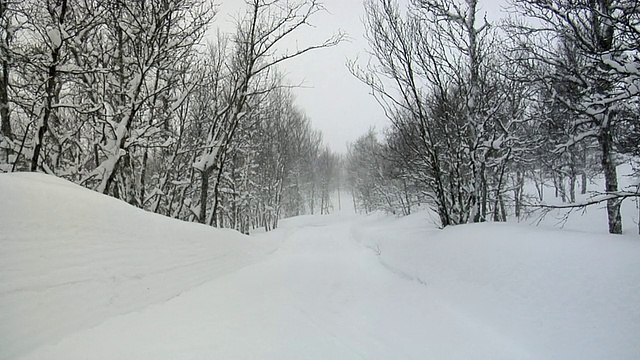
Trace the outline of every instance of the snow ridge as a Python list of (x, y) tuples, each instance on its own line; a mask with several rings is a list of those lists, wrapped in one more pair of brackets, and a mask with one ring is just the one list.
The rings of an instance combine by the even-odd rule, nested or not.
[(275, 246), (271, 243), (262, 242), (229, 230), (220, 230), (167, 218), (131, 207), (123, 202), (80, 187), (64, 180), (47, 175), (46, 174), (0, 174), (0, 296), (0, 359), (14, 358), (33, 348), (62, 339), (67, 335), (96, 325), (113, 316), (140, 310), (151, 304), (163, 302), (216, 277), (236, 270), (259, 260)]

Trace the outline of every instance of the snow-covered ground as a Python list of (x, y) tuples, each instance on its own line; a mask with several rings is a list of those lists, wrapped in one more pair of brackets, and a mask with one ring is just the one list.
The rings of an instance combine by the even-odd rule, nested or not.
[(0, 174), (0, 359), (639, 359), (640, 351), (640, 242), (635, 235), (617, 236), (516, 224), (481, 224), (436, 230), (425, 211), (400, 219), (380, 215), (360, 216), (347, 212), (326, 216), (305, 216), (283, 221), (279, 230), (250, 237), (168, 219), (131, 208), (121, 202), (44, 175)]
[(480, 224), (452, 227), (441, 231), (430, 229), (425, 223), (424, 214), (417, 214), (400, 220), (381, 219), (356, 228), (356, 238), (380, 255), (380, 262), (391, 271), (423, 285), (462, 318), (482, 328), (484, 333), (490, 334), (518, 352), (513, 358), (554, 359), (640, 359), (640, 242), (635, 236), (621, 237), (573, 231), (539, 228), (518, 224)]
[[(593, 233), (607, 233), (608, 229), (606, 209), (606, 201), (589, 207), (570, 211), (563, 209), (550, 210), (545, 216), (541, 217), (541, 211), (537, 211), (522, 220), (522, 222), (533, 225), (540, 224), (544, 227), (551, 227)], [(636, 235), (640, 232), (638, 224), (640, 215), (638, 207), (640, 198), (629, 198), (622, 202), (621, 211), (623, 223), (623, 233)], [(637, 191), (638, 177), (635, 173), (631, 163), (626, 162), (617, 166), (619, 190), (633, 192)], [(576, 196), (576, 203), (588, 201), (591, 197), (600, 195), (605, 187), (603, 175), (599, 175), (588, 181), (587, 194), (579, 194), (579, 184)], [(544, 204), (563, 205), (561, 198), (554, 196), (555, 190), (551, 179), (546, 179), (544, 189)], [(524, 188), (525, 193), (531, 196), (530, 203), (537, 203), (537, 191), (532, 182), (527, 181)], [(566, 179), (565, 190), (569, 190), (568, 179)], [(635, 167), (640, 167), (636, 161)]]
[[(151, 304), (164, 302), (193, 287), (257, 261), (276, 248), (277, 244), (250, 238), (228, 230), (217, 230), (196, 224), (190, 224), (149, 213), (129, 206), (120, 201), (82, 188), (64, 180), (41, 174), (0, 174), (0, 359), (12, 359), (42, 345), (54, 343), (73, 333), (95, 326), (114, 316), (141, 310)], [(53, 356), (40, 357), (63, 359)]]

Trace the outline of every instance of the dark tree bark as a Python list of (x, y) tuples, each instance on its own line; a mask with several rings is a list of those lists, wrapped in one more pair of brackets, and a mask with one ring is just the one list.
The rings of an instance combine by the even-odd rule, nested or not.
[[(53, 103), (56, 96), (57, 80), (58, 71), (57, 70), (63, 42), (63, 35), (58, 30), (57, 39), (50, 39), (52, 47), (51, 52), (51, 62), (48, 68), (46, 87), (46, 96), (43, 110), (43, 114), (37, 127), (36, 142), (34, 147), (30, 170), (36, 172), (40, 155), (44, 140), (44, 135), (48, 132), (49, 120), (53, 111)], [(63, 25), (67, 9), (67, 0), (60, 1), (60, 13), (55, 15), (55, 8), (49, 8), (51, 15), (56, 17), (57, 25)]]
[[(2, 43), (0, 47), (2, 54), (0, 54), (2, 69), (2, 73), (0, 76), (0, 119), (1, 123), (0, 128), (0, 134), (10, 140), (13, 140), (13, 136), (10, 119), (10, 113), (8, 92), (10, 77), (9, 47), (11, 42), (11, 33), (5, 28), (4, 33), (5, 36), (1, 39)], [(4, 28), (11, 26), (7, 17), (7, 0), (0, 0), (0, 18), (4, 20), (2, 24)]]
[[(609, 127), (603, 127), (600, 135), (598, 139), (601, 147), (601, 162), (605, 178), (605, 189), (607, 193), (615, 193), (618, 189), (618, 179), (615, 161), (614, 162), (613, 140), (611, 132)], [(615, 198), (607, 200), (607, 209), (609, 233), (614, 234), (622, 234), (622, 220), (620, 212), (621, 199)]]

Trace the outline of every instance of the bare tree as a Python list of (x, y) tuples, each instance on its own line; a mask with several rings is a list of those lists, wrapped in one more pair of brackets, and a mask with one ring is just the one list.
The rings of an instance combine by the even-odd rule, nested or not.
[[(236, 35), (233, 39), (232, 60), (228, 66), (231, 71), (231, 89), (228, 103), (215, 116), (224, 118), (224, 128), (213, 128), (209, 135), (205, 150), (194, 165), (201, 175), (199, 221), (203, 223), (207, 222), (206, 212), (210, 178), (214, 171), (218, 174), (212, 187), (216, 193), (228, 154), (228, 149), (234, 138), (240, 123), (247, 118), (251, 110), (246, 106), (252, 96), (259, 95), (274, 87), (273, 82), (261, 83), (265, 79), (271, 79), (268, 75), (276, 65), (314, 50), (334, 46), (344, 39), (344, 34), (339, 33), (321, 43), (283, 52), (277, 47), (299, 29), (310, 25), (309, 20), (316, 14), (324, 9), (320, 2), (315, 0), (288, 1), (282, 0), (269, 1), (261, 0), (246, 1), (246, 15), (238, 22)], [(212, 226), (216, 218), (217, 207), (215, 203), (208, 221)], [(213, 202), (217, 202), (216, 196)]]
[(365, 23), (372, 61), (363, 69), (351, 63), (352, 72), (370, 87), (393, 125), (392, 130), (399, 134), (392, 144), (397, 152), (403, 151), (405, 156), (399, 158), (405, 165), (415, 183), (419, 183), (430, 204), (439, 215), (441, 226), (505, 218), (499, 215), (506, 184), (506, 171), (512, 158), (512, 148), (517, 141), (516, 132), (519, 122), (508, 114), (508, 96), (502, 88), (507, 78), (498, 70), (503, 62), (497, 48), (497, 34), (487, 22), (478, 18), (478, 1), (413, 1), (404, 11), (392, 0), (370, 0), (365, 3), (366, 14)]
[[(614, 134), (623, 108), (638, 96), (638, 47), (640, 43), (637, 28), (638, 2), (625, 0), (571, 1), (557, 0), (551, 1), (515, 0), (512, 5), (525, 17), (535, 19), (539, 26), (517, 24), (512, 27), (514, 33), (520, 35), (518, 47), (520, 55), (522, 49), (528, 50), (522, 60), (548, 64), (558, 70), (545, 75), (537, 74), (551, 91), (554, 83), (561, 83), (576, 90), (569, 96), (565, 93), (555, 91), (553, 96), (574, 114), (571, 136), (560, 147), (571, 147), (578, 143), (594, 139), (598, 142), (606, 194), (614, 194), (619, 191), (615, 157)], [(607, 202), (609, 233), (622, 233), (620, 210), (621, 197), (609, 196)], [(566, 56), (568, 48), (574, 49), (574, 53), (581, 58), (580, 67), (576, 66), (575, 56)]]

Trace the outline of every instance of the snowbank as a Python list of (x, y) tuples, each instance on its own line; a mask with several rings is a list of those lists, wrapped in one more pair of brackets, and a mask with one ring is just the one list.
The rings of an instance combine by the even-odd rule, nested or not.
[(162, 302), (211, 279), (255, 262), (274, 249), (274, 244), (244, 236), (232, 231), (220, 230), (170, 219), (134, 208), (120, 201), (82, 188), (64, 180), (41, 174), (0, 174), (0, 359), (14, 358), (33, 348), (62, 339), (67, 335), (96, 325), (112, 316), (142, 309), (150, 304)]
[(488, 223), (459, 226), (438, 230), (429, 225), (429, 213), (423, 212), (401, 219), (381, 218), (373, 216), (354, 225), (351, 230), (355, 238), (377, 254), (381, 263), (391, 271), (423, 285), (436, 297), (440, 298), (462, 317), (483, 327), (488, 333), (493, 333), (538, 359), (636, 359), (640, 357), (640, 252), (640, 240), (635, 236), (619, 236), (535, 227), (524, 224), (504, 224)]

